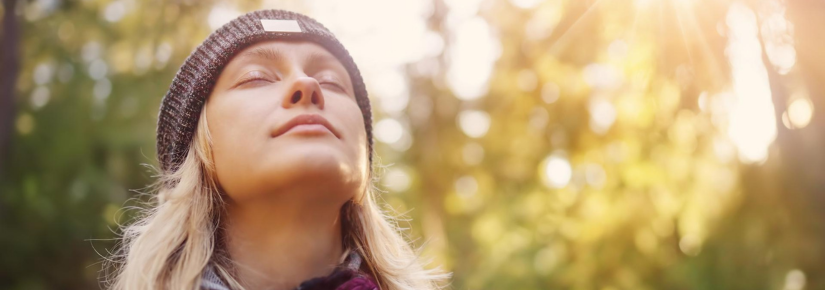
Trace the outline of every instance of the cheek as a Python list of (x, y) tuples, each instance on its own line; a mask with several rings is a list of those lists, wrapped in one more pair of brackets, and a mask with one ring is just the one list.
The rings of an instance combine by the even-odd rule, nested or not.
[(216, 106), (212, 109), (207, 111), (208, 120), (212, 135), (213, 142), (217, 146), (224, 146), (233, 145), (238, 146), (253, 145), (255, 140), (260, 137), (264, 113), (263, 106), (258, 106), (241, 103), (234, 103), (230, 104), (224, 104), (221, 106)]
[(215, 164), (219, 183), (226, 186), (244, 182), (245, 175), (239, 173), (250, 171), (249, 165), (254, 161), (267, 137), (267, 127), (263, 125), (269, 109), (269, 104), (254, 102), (249, 98), (245, 101), (238, 98), (231, 102), (222, 100), (207, 104), (207, 119), (212, 140), (213, 157)]
[(349, 103), (339, 105), (342, 112), (338, 112), (341, 117), (342, 125), (345, 129), (349, 137), (346, 141), (353, 155), (354, 161), (363, 166), (362, 170), (368, 168), (368, 145), (366, 137), (366, 130), (364, 124), (364, 118), (359, 106), (350, 100)]
[(355, 198), (360, 199), (369, 182), (369, 158), (368, 143), (366, 137), (366, 130), (364, 124), (364, 118), (359, 107), (350, 100), (350, 104), (341, 105), (339, 115), (342, 129), (346, 131), (348, 137), (345, 141), (347, 149), (347, 153), (351, 168), (353, 168), (351, 179), (355, 182), (357, 189)]

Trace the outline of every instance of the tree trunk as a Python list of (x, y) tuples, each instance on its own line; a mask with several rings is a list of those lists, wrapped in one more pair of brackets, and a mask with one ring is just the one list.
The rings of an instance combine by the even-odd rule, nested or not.
[(0, 177), (4, 176), (4, 170), (7, 170), (12, 137), (14, 132), (15, 108), (15, 86), (20, 65), (19, 56), (19, 29), (15, 13), (16, 9), (17, 0), (3, 0), (4, 11), (2, 29), (2, 33), (0, 36), (0, 69), (0, 102)]

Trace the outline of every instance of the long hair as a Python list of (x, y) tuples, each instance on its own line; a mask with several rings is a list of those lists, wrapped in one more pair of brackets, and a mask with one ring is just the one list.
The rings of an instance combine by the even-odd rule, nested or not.
[[(201, 275), (207, 265), (214, 267), (216, 273), (233, 289), (244, 289), (235, 277), (233, 267), (224, 245), (220, 225), (224, 210), (224, 201), (216, 181), (216, 172), (213, 156), (205, 109), (201, 112), (194, 139), (183, 162), (175, 172), (161, 173), (152, 187), (156, 192), (134, 222), (124, 227), (118, 247), (109, 261), (109, 268), (114, 269), (105, 282), (111, 289), (196, 289), (200, 286)], [(341, 208), (342, 238), (345, 251), (357, 251), (361, 255), (381, 288), (387, 290), (437, 289), (451, 275), (443, 273), (438, 268), (425, 270), (416, 252), (402, 236), (392, 217), (382, 211), (376, 201), (374, 184), (375, 179), (370, 172), (370, 185), (359, 200), (350, 200)]]

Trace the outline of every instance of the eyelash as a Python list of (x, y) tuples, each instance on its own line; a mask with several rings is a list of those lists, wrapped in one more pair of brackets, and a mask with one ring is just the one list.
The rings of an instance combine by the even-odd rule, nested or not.
[[(245, 78), (238, 82), (236, 86), (241, 86), (251, 82), (258, 81), (266, 81), (271, 83), (272, 81), (264, 77), (256, 75), (255, 75)], [(339, 84), (337, 81), (331, 80), (329, 81), (319, 81), (320, 86), (321, 85), (328, 84), (335, 86), (335, 87), (343, 92), (347, 91), (346, 90), (343, 85)]]
[(253, 74), (252, 76), (244, 78), (240, 81), (238, 83), (235, 87), (239, 86), (244, 85), (251, 82), (260, 80), (262, 81), (273, 82), (268, 79), (258, 74)]
[(333, 81), (325, 81), (323, 82), (319, 82), (320, 85), (329, 84), (333, 85), (334, 86), (338, 89), (342, 91), (346, 91), (344, 87), (337, 82)]

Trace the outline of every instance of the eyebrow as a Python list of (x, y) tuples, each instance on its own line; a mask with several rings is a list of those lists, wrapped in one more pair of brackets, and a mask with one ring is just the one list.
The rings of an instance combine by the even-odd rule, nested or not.
[[(281, 63), (286, 61), (285, 57), (282, 51), (278, 49), (263, 47), (257, 47), (245, 52), (240, 55), (243, 57), (248, 57), (268, 60), (277, 63)], [(330, 55), (317, 52), (311, 52), (306, 58), (307, 66), (315, 66), (323, 64), (326, 64), (337, 61), (336, 57)]]
[(278, 63), (284, 62), (285, 58), (284, 54), (280, 50), (269, 48), (259, 47), (247, 51), (241, 54), (242, 57), (247, 57), (263, 59), (272, 61)]
[(307, 56), (306, 61), (308, 66), (311, 66), (324, 64), (337, 62), (337, 58), (328, 54), (325, 54), (317, 52), (312, 52)]

